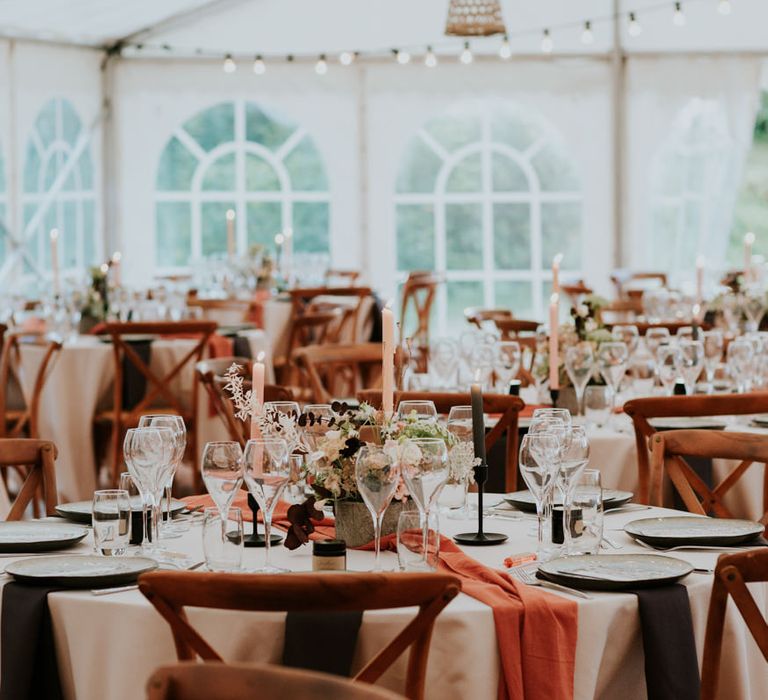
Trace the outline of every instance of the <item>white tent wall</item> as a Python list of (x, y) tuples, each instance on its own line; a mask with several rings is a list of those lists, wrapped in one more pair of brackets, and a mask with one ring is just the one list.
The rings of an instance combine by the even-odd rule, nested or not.
[[(0, 146), (5, 164), (8, 202), (6, 224), (17, 239), (22, 235), (24, 226), (24, 171), (28, 143), (40, 110), (52, 99), (63, 98), (70, 102), (80, 120), (82, 129), (87, 132), (94, 126), (89, 143), (94, 175), (93, 188), (95, 192), (96, 251), (99, 256), (103, 253), (103, 230), (100, 210), (101, 174), (101, 126), (99, 119), (101, 104), (100, 65), (103, 53), (91, 49), (51, 46), (15, 41), (0, 41), (0, 91), (3, 107), (0, 111)], [(11, 285), (21, 272), (21, 266), (16, 264), (11, 267), (11, 275), (0, 279), (0, 284)]]
[(116, 219), (118, 245), (123, 248), (126, 280), (133, 284), (147, 284), (153, 280), (155, 253), (155, 185), (160, 155), (173, 130), (197, 112), (218, 102), (245, 99), (281, 114), (309, 131), (323, 158), (330, 186), (331, 255), (334, 265), (341, 267), (359, 267), (362, 259), (362, 243), (360, 239), (358, 129), (358, 80), (356, 71), (333, 71), (321, 80), (307, 67), (279, 66), (258, 77), (244, 67), (233, 75), (223, 75), (220, 64), (140, 60), (118, 62), (115, 72), (115, 112), (118, 209)]

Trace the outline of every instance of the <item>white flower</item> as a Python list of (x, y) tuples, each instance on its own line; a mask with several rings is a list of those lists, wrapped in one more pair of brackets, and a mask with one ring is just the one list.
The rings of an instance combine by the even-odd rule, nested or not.
[(583, 304), (580, 304), (576, 309), (578, 316), (584, 318), (588, 317), (589, 313), (589, 309), (587, 305)]
[(592, 332), (596, 330), (598, 326), (597, 327), (597, 323), (594, 319), (590, 318), (585, 323), (585, 330), (588, 332)]
[(401, 445), (400, 454), (400, 460), (402, 464), (412, 466), (418, 464), (422, 459), (422, 452), (419, 446), (408, 440)]

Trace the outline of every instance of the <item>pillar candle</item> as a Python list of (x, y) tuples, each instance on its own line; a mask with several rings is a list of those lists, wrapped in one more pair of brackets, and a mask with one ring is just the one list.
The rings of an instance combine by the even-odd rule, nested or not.
[(485, 429), (482, 391), (479, 384), (471, 384), (471, 391), (472, 423), (473, 433), (474, 457), (480, 459), (481, 466), (486, 464), (485, 440)]
[(58, 245), (59, 233), (58, 229), (55, 228), (50, 231), (50, 251), (52, 275), (52, 283), (54, 295), (60, 295), (60, 277), (58, 251)]
[(704, 266), (705, 262), (703, 256), (698, 256), (696, 262), (696, 294), (697, 304), (701, 305), (703, 298), (703, 288)]
[(382, 327), (383, 345), (382, 350), (383, 354), (382, 359), (382, 408), (386, 418), (392, 417), (394, 409), (394, 397), (393, 393), (394, 377), (394, 355), (395, 351), (394, 338), (394, 317), (389, 302), (382, 311)]
[(559, 294), (560, 290), (559, 279), (560, 264), (564, 255), (558, 254), (553, 258), (552, 269), (553, 291), (554, 294)]
[(749, 232), (744, 235), (744, 281), (748, 283), (751, 281), (752, 253), (752, 249), (755, 239), (754, 233)]
[(235, 211), (229, 208), (226, 212), (227, 247), (227, 252), (230, 257), (234, 257), (236, 252), (235, 225)]
[(265, 370), (265, 366), (263, 362), (264, 357), (264, 353), (260, 352), (253, 364), (252, 375), (252, 408), (253, 410), (251, 420), (251, 439), (257, 438), (259, 433), (257, 417), (261, 410), (264, 400)]
[(549, 387), (551, 391), (559, 390), (559, 358), (558, 335), (558, 311), (559, 299), (558, 294), (553, 294), (551, 298), (549, 320), (550, 329), (549, 344)]
[(115, 286), (120, 287), (121, 285), (121, 253), (117, 250), (112, 257), (112, 261), (113, 281)]

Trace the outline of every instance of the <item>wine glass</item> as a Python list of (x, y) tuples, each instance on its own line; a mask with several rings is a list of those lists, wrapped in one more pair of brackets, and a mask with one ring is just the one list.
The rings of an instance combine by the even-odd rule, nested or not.
[[(299, 404), (293, 401), (274, 401), (263, 403), (263, 412), (265, 416), (273, 415), (274, 417), (285, 416), (293, 422), (295, 428), (298, 424), (298, 420), (301, 414), (301, 410)], [(288, 445), (289, 454), (296, 450), (299, 445), (300, 439), (299, 431), (295, 430), (288, 434), (284, 428), (278, 424), (273, 423), (267, 430), (263, 437), (272, 437), (285, 440)]]
[(399, 403), (396, 416), (396, 420), (400, 421), (413, 420), (433, 423), (437, 421), (437, 411), (434, 402), (430, 400), (404, 400)]
[(542, 562), (550, 556), (545, 548), (544, 533), (544, 524), (548, 514), (545, 507), (550, 498), (554, 486), (556, 470), (552, 467), (556, 462), (559, 449), (559, 440), (554, 434), (545, 432), (529, 433), (522, 437), (519, 458), (519, 467), (524, 480), (535, 501), (538, 525), (537, 532), (537, 558)]
[(565, 437), (559, 452), (559, 466), (557, 474), (557, 483), (563, 497), (564, 515), (564, 531), (566, 535), (566, 543), (569, 543), (569, 535), (571, 531), (572, 499), (573, 488), (578, 481), (588, 462), (590, 451), (590, 445), (585, 429), (579, 426), (574, 426)]
[(247, 441), (243, 461), (243, 469), (244, 479), (250, 493), (259, 504), (263, 515), (265, 534), (265, 563), (258, 573), (284, 573), (288, 570), (271, 565), (270, 558), (271, 549), (270, 545), (272, 514), (283, 490), (291, 479), (288, 445), (285, 440), (277, 438), (261, 438)]
[(358, 451), (355, 467), (355, 477), (358, 490), (372, 517), (374, 526), (375, 558), (373, 572), (381, 572), (380, 557), (381, 528), (384, 514), (394, 495), (400, 480), (400, 470), (395, 458), (381, 446), (375, 445), (365, 445)]
[[(400, 468), (410, 494), (422, 515), (423, 525), (424, 548), (425, 558), (427, 551), (428, 527), (430, 512), (449, 476), (449, 469), (447, 448), (444, 441), (439, 438), (415, 438), (409, 440), (409, 444), (400, 450)], [(412, 454), (411, 447), (417, 448)]]
[(622, 381), (626, 372), (629, 354), (627, 346), (624, 342), (617, 342), (605, 342), (600, 345), (598, 351), (597, 364), (602, 377), (606, 383), (613, 389), (611, 410), (615, 410), (615, 401)]
[(319, 442), (331, 428), (330, 422), (335, 416), (330, 404), (309, 404), (304, 407), (301, 420), (302, 426), (302, 433), (301, 437), (304, 444), (311, 453), (317, 451)]
[(209, 494), (218, 508), (222, 525), (222, 536), (225, 536), (225, 530), (230, 506), (242, 484), (243, 478), (242, 450), (238, 442), (229, 441), (209, 442), (204, 447), (201, 462), (201, 469), (202, 477)]
[(572, 417), (570, 411), (565, 408), (559, 408), (542, 407), (534, 409), (531, 422), (533, 424), (539, 420), (550, 419), (560, 420), (566, 427), (570, 428), (572, 424)]
[(678, 373), (682, 376), (686, 391), (686, 395), (690, 396), (694, 395), (696, 383), (704, 365), (704, 346), (702, 342), (697, 340), (683, 340), (678, 343), (678, 353), (676, 357), (676, 366)]
[(703, 332), (704, 356), (704, 365), (708, 390), (711, 394), (714, 388), (714, 376), (718, 366), (722, 358), (724, 345), (724, 339), (722, 331), (718, 330), (709, 330)]
[(630, 361), (628, 367), (628, 373), (632, 381), (632, 389), (635, 396), (648, 396), (652, 395), (655, 384), (656, 376), (656, 359), (653, 357), (643, 352), (635, 355)]
[(747, 318), (746, 330), (752, 332), (757, 331), (760, 323), (765, 312), (765, 301), (764, 294), (758, 289), (751, 289), (744, 295), (742, 308)]
[(657, 351), (657, 371), (661, 382), (665, 390), (666, 396), (672, 396), (678, 376), (678, 360), (679, 348), (675, 345), (661, 345)]
[(471, 373), (471, 382), (478, 383), (486, 390), (490, 388), (492, 376), (497, 354), (494, 345), (484, 342), (480, 342), (473, 347), (470, 353), (468, 362)]
[(652, 327), (647, 329), (644, 339), (645, 346), (652, 356), (656, 357), (659, 346), (669, 343), (670, 335), (669, 329), (665, 327)]
[(170, 428), (174, 435), (174, 448), (169, 473), (169, 477), (165, 485), (166, 514), (165, 516), (166, 526), (163, 533), (169, 534), (173, 533), (171, 520), (172, 500), (172, 488), (175, 475), (183, 459), (186, 447), (187, 436), (185, 423), (181, 416), (172, 414), (148, 414), (140, 417), (138, 427), (163, 427)]
[(508, 394), (511, 381), (517, 377), (520, 369), (522, 356), (520, 344), (516, 341), (500, 341), (497, 345), (497, 357), (495, 365), (495, 371), (500, 389), (500, 393)]
[(616, 341), (625, 343), (628, 349), (629, 354), (632, 355), (636, 350), (640, 339), (638, 327), (634, 324), (624, 325), (619, 324), (613, 326), (611, 332), (612, 337)]
[(729, 344), (726, 353), (726, 360), (729, 371), (736, 381), (739, 393), (743, 393), (749, 390), (750, 384), (750, 374), (752, 367), (754, 354), (754, 350), (752, 345), (748, 339), (742, 337), (732, 340)]
[(151, 513), (149, 534), (145, 526), (141, 548), (145, 553), (159, 550), (158, 522), (159, 508), (162, 490), (167, 480), (173, 452), (174, 434), (170, 428), (130, 428), (126, 433), (123, 445), (124, 457), (129, 472), (141, 494), (143, 523), (147, 523), (147, 513)]
[(578, 413), (582, 415), (582, 403), (584, 391), (592, 375), (595, 360), (592, 345), (588, 343), (580, 343), (575, 346), (569, 347), (566, 352), (565, 359), (565, 363), (566, 371), (573, 386), (576, 394)]
[(435, 376), (437, 380), (437, 388), (451, 388), (455, 386), (457, 382), (457, 372), (459, 365), (459, 350), (456, 342), (448, 338), (442, 338), (431, 341), (429, 352), (429, 372)]
[[(450, 410), (446, 426), (447, 431), (456, 438), (456, 443), (449, 453), (449, 464), (457, 458), (453, 450), (470, 452), (474, 459), (474, 444), (472, 406), (453, 406)], [(458, 480), (451, 474), (440, 496), (440, 505), (449, 510), (449, 518), (461, 519), (465, 517), (467, 512), (467, 495), (469, 480), (465, 478)]]

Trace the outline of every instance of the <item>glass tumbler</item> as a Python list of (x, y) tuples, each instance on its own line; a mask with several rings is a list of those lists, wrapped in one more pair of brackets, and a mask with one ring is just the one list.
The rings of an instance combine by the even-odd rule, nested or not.
[(131, 537), (131, 506), (128, 491), (119, 489), (99, 490), (94, 493), (92, 509), (92, 519), (95, 552), (104, 556), (120, 556), (126, 553)]
[(603, 504), (600, 471), (592, 469), (585, 469), (582, 474), (574, 489), (571, 503), (573, 509), (582, 511), (582, 532), (575, 537), (571, 532), (565, 531), (567, 553), (571, 555), (580, 554), (597, 554), (602, 540), (603, 530)]
[(404, 571), (435, 571), (438, 566), (440, 537), (438, 513), (434, 511), (429, 513), (426, 543), (427, 548), (425, 556), (424, 547), (424, 540), (423, 516), (417, 509), (401, 511), (398, 519), (397, 536), (397, 552), (399, 568)]
[(219, 509), (215, 507), (209, 507), (204, 510), (203, 531), (203, 546), (205, 562), (208, 570), (214, 572), (235, 572), (241, 570), (242, 566), (243, 545), (244, 537), (242, 511), (238, 508), (230, 508), (225, 526), (223, 529)]

